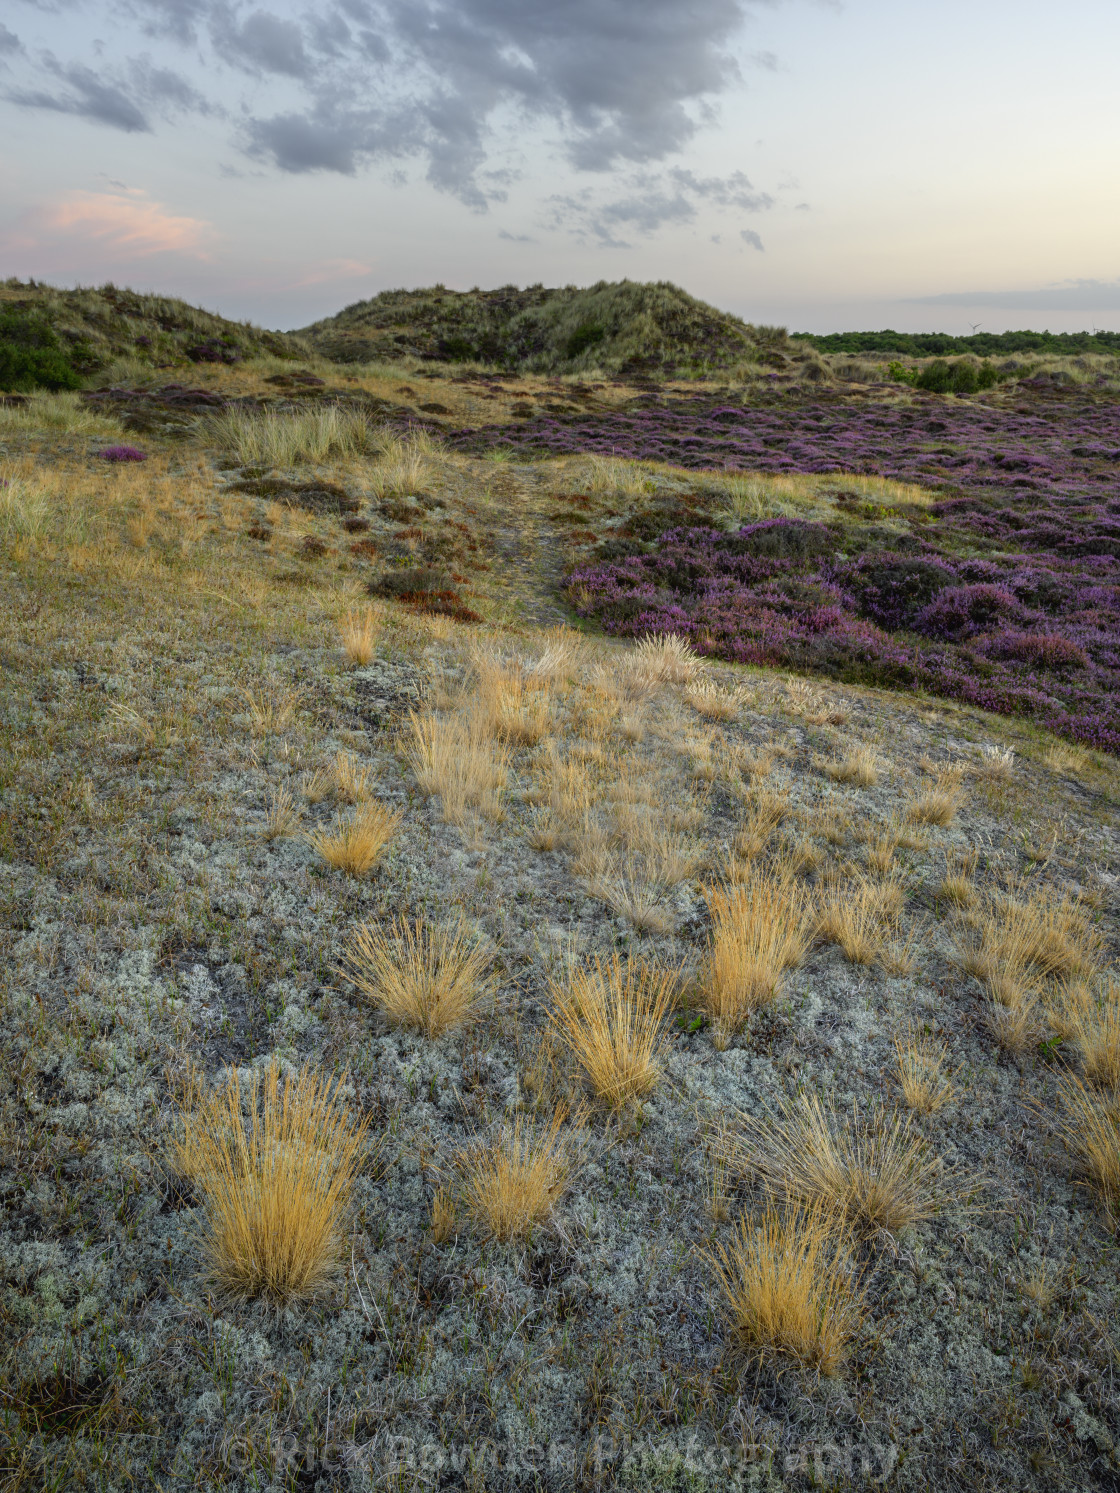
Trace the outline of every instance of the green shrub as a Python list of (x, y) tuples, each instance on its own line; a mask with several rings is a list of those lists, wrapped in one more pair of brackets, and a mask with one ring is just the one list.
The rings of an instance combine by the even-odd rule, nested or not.
[(56, 390), (80, 388), (82, 380), (49, 323), (42, 318), (17, 311), (0, 314), (0, 391), (25, 391), (41, 388)]
[(979, 366), (966, 360), (947, 361), (943, 359), (935, 359), (923, 368), (913, 381), (916, 388), (932, 392), (966, 395), (991, 387), (999, 381), (1000, 375), (994, 365), (986, 361)]

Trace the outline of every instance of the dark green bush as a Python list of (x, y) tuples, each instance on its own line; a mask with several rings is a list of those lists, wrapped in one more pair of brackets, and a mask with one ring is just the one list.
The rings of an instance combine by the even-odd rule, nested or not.
[(0, 391), (27, 391), (39, 388), (55, 390), (80, 388), (82, 380), (48, 322), (39, 317), (16, 311), (0, 314)]
[(567, 358), (574, 359), (580, 356), (585, 350), (602, 342), (606, 334), (605, 329), (601, 326), (594, 323), (582, 323), (568, 338), (565, 345), (565, 354)]
[(999, 381), (1000, 374), (990, 362), (984, 362), (979, 368), (968, 360), (947, 361), (943, 359), (936, 359), (919, 372), (914, 382), (915, 387), (932, 392), (966, 395), (991, 387)]

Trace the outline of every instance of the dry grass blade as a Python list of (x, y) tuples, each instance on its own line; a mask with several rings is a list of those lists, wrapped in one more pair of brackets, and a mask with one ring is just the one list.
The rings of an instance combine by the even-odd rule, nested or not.
[(493, 984), (486, 975), (492, 958), (463, 921), (442, 928), (402, 919), (392, 921), (387, 932), (379, 925), (365, 923), (354, 930), (344, 957), (344, 971), (361, 993), (394, 1023), (419, 1029), (432, 1038), (475, 1019), (492, 1002)]
[(732, 1033), (741, 1030), (751, 1012), (775, 1000), (784, 970), (799, 965), (809, 945), (810, 925), (805, 893), (799, 885), (752, 870), (739, 885), (723, 889), (709, 889), (706, 896), (711, 922), (711, 934), (702, 983), (702, 1005), (713, 1024), (716, 1044), (726, 1043)]
[(946, 827), (952, 823), (960, 806), (961, 798), (959, 789), (938, 786), (927, 790), (921, 794), (909, 805), (908, 815), (912, 821), (916, 823)]
[(587, 1075), (595, 1094), (614, 1110), (643, 1098), (660, 1081), (665, 1043), (663, 1024), (673, 1005), (677, 979), (675, 972), (655, 969), (642, 962), (623, 962), (616, 953), (606, 964), (596, 958), (591, 968), (577, 972), (568, 984), (554, 984), (551, 1021)]
[(737, 1170), (758, 1180), (770, 1194), (794, 1206), (827, 1210), (864, 1234), (884, 1230), (893, 1233), (933, 1215), (956, 1191), (943, 1163), (921, 1136), (912, 1131), (909, 1119), (880, 1112), (866, 1123), (853, 1108), (850, 1118), (824, 1107), (816, 1095), (805, 1093), (770, 1114), (739, 1114), (739, 1133), (724, 1138), (729, 1160)]
[(1098, 991), (1078, 981), (1066, 982), (1058, 993), (1049, 1012), (1052, 1023), (1059, 1035), (1078, 1049), (1085, 1077), (1091, 1084), (1120, 1090), (1120, 981), (1110, 978), (1103, 982)]
[(1061, 1114), (1058, 1130), (1069, 1151), (1101, 1198), (1111, 1225), (1115, 1227), (1120, 1218), (1120, 1097), (1116, 1093), (1102, 1094), (1090, 1090), (1075, 1076), (1059, 1083), (1059, 1102)]
[(943, 1070), (947, 1055), (947, 1046), (928, 1035), (916, 1033), (912, 1029), (904, 1040), (896, 1039), (895, 1046), (898, 1057), (899, 1081), (904, 1101), (910, 1108), (927, 1115), (941, 1108), (952, 1096), (952, 1088)]
[(184, 1117), (184, 1132), (174, 1157), (179, 1172), (190, 1178), (204, 1201), (203, 1245), (210, 1279), (221, 1289), (238, 1298), (264, 1297), (280, 1303), (318, 1295), (334, 1278), (340, 1262), (343, 1227), (352, 1184), (362, 1159), (366, 1122), (356, 1118), (328, 1081), (309, 1071), (282, 1081), (277, 1061), (263, 1073), (252, 1073), (244, 1106), (236, 1072), (211, 1095), (194, 1090)]
[(844, 757), (821, 763), (821, 770), (832, 780), (846, 785), (864, 788), (876, 786), (880, 771), (878, 755), (871, 747), (859, 746), (847, 753)]
[(298, 826), (299, 814), (289, 790), (284, 786), (278, 786), (271, 790), (269, 804), (261, 837), (268, 842), (291, 836)]
[(384, 623), (382, 615), (369, 605), (362, 610), (352, 610), (343, 617), (340, 626), (341, 641), (345, 654), (350, 661), (361, 666), (368, 664), (374, 656), (378, 640), (383, 630)]
[(1043, 1036), (1043, 1025), (1037, 1001), (1032, 993), (1023, 989), (1013, 1001), (993, 1001), (985, 1011), (986, 1024), (1002, 1050), (1016, 1057), (1034, 1048)]
[(445, 1243), (454, 1234), (457, 1220), (457, 1210), (454, 1198), (441, 1186), (433, 1195), (430, 1214), (429, 1232), (432, 1242), (437, 1245)]
[(320, 856), (333, 868), (355, 876), (365, 875), (374, 867), (399, 826), (403, 815), (388, 810), (381, 804), (374, 802), (362, 805), (347, 821), (338, 815), (333, 830), (319, 828), (308, 832), (307, 840)]
[(684, 638), (672, 633), (653, 636), (648, 634), (638, 642), (634, 651), (634, 656), (641, 670), (655, 681), (678, 684), (686, 684), (695, 679), (704, 668), (704, 661)]
[(722, 1287), (731, 1329), (741, 1348), (763, 1362), (774, 1356), (791, 1359), (802, 1367), (831, 1376), (838, 1371), (864, 1316), (863, 1293), (857, 1285), (850, 1250), (844, 1237), (837, 1238), (833, 1221), (821, 1209), (783, 1213), (771, 1206), (756, 1227), (741, 1221), (730, 1244), (705, 1253)]
[(270, 685), (257, 688), (245, 688), (242, 693), (248, 707), (253, 734), (264, 736), (280, 733), (288, 729), (295, 723), (300, 702), (299, 693), (274, 680)]
[(1010, 746), (1002, 748), (997, 745), (989, 743), (982, 746), (980, 761), (976, 769), (977, 775), (994, 782), (1005, 782), (1013, 779), (1015, 766), (1015, 749)]
[(854, 882), (832, 877), (823, 890), (819, 901), (815, 931), (819, 938), (838, 945), (848, 960), (856, 964), (870, 965), (881, 952), (886, 924), (896, 916), (902, 891), (896, 882), (877, 884), (861, 876)]
[(354, 804), (363, 802), (372, 796), (374, 784), (370, 768), (362, 764), (350, 753), (341, 752), (336, 755), (331, 768), (331, 788), (335, 797), (343, 803)]
[(507, 781), (507, 758), (505, 752), (491, 741), (485, 723), (473, 713), (442, 718), (430, 713), (410, 715), (411, 742), (408, 747), (408, 758), (422, 791), (441, 797), (443, 816), (449, 823), (463, 823), (468, 809), (476, 808), (489, 817), (497, 817), (500, 811), (499, 796)]
[(732, 854), (736, 859), (747, 860), (755, 858), (764, 851), (774, 831), (789, 813), (788, 796), (755, 788), (750, 794), (747, 812), (739, 827), (732, 844)]
[[(595, 897), (607, 905), (615, 914), (628, 920), (639, 933), (666, 934), (673, 928), (673, 918), (664, 905), (665, 887), (650, 876), (644, 862), (629, 856), (621, 866), (609, 864), (589, 881), (588, 890)], [(585, 857), (589, 847), (585, 844), (582, 849)]]
[(559, 1132), (564, 1116), (558, 1109), (547, 1129), (536, 1133), (519, 1115), (511, 1126), (504, 1126), (495, 1138), (475, 1144), (459, 1153), (458, 1162), (464, 1202), (473, 1224), (483, 1236), (505, 1242), (525, 1237), (547, 1222), (570, 1177), (573, 1161)]
[(741, 691), (728, 690), (710, 681), (700, 680), (692, 684), (686, 689), (685, 698), (688, 704), (699, 713), (711, 719), (726, 721), (736, 719), (743, 704), (743, 696)]

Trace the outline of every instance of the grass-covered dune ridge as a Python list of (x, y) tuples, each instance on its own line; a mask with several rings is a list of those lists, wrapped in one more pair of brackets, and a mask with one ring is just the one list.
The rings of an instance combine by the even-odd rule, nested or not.
[[(259, 355), (293, 358), (306, 354), (288, 336), (218, 316), (173, 297), (140, 293), (108, 283), (96, 288), (59, 289), (39, 282), (11, 278), (0, 283), (0, 390), (17, 390), (38, 387), (75, 387), (121, 360), (153, 367), (184, 367), (204, 363), (231, 363)], [(60, 363), (70, 374), (37, 376), (14, 358), (15, 348), (45, 339), (60, 353)]]
[(666, 374), (716, 370), (763, 356), (771, 340), (785, 341), (785, 333), (754, 327), (691, 296), (672, 283), (602, 282), (586, 288), (533, 286), (457, 292), (438, 285), (428, 289), (388, 291), (303, 329), (300, 335), (325, 356), (342, 361), (368, 361), (407, 354), (453, 362), (473, 362), (523, 372), (639, 372)]

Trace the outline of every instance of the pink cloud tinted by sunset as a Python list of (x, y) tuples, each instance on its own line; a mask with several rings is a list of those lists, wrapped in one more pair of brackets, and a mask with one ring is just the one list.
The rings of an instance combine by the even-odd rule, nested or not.
[(40, 251), (67, 248), (80, 241), (87, 248), (92, 244), (123, 259), (141, 259), (164, 253), (177, 253), (204, 260), (211, 258), (208, 250), (217, 234), (211, 224), (203, 220), (171, 213), (164, 206), (137, 191), (105, 192), (74, 190), (51, 202), (39, 204), (26, 213), (17, 229), (7, 239), (8, 248)]

